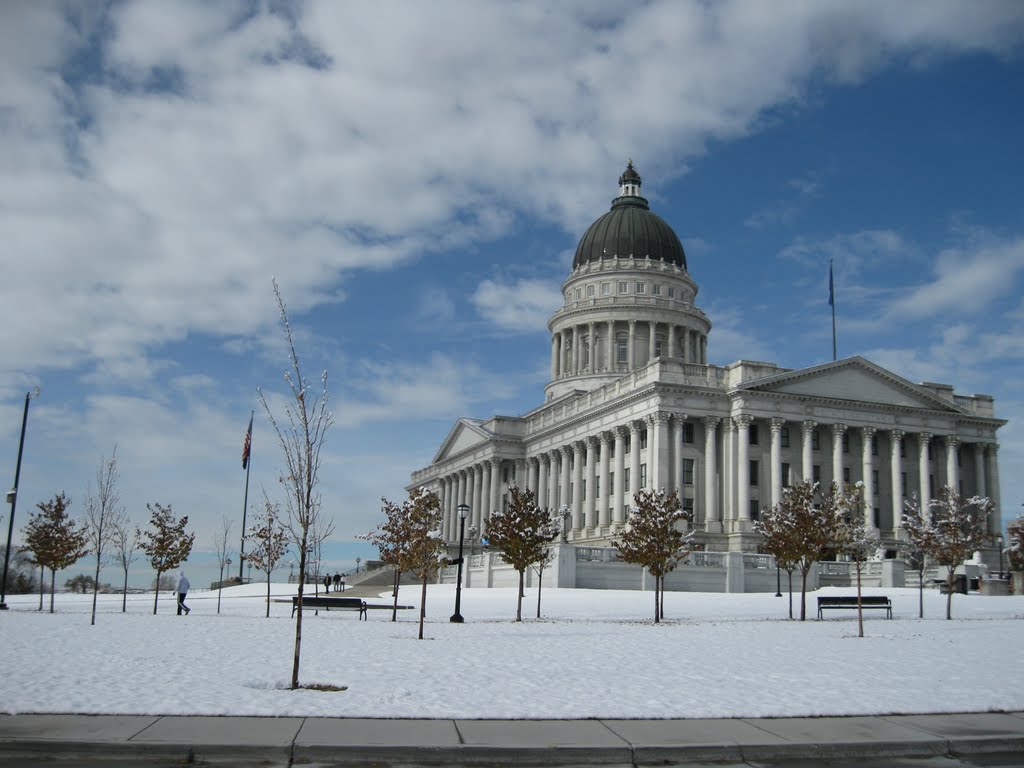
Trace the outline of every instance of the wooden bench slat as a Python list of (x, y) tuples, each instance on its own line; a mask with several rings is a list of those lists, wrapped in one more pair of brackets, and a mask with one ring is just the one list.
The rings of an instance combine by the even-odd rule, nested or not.
[[(367, 607), (365, 601), (359, 598), (320, 596), (309, 596), (303, 595), (302, 606), (316, 609), (323, 608), (329, 612), (332, 607), (338, 610), (358, 610), (360, 620), (367, 619)], [(296, 595), (291, 598), (293, 607), (292, 613), (293, 617), (298, 605), (298, 596)]]
[[(859, 606), (857, 596), (843, 595), (839, 596), (817, 596), (818, 612), (818, 618), (821, 619), (823, 610), (838, 609), (855, 609)], [(872, 595), (860, 597), (860, 606), (865, 609), (884, 609), (887, 614), (887, 618), (892, 619), (892, 610), (890, 597), (885, 596)]]

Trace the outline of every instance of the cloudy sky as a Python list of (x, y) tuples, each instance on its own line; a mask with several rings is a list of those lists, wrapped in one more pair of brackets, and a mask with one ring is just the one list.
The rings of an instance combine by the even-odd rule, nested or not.
[(138, 523), (147, 520), (146, 502), (169, 504), (194, 522), (198, 549), (208, 549), (221, 514), (241, 515), (244, 480), (239, 454), (251, 410), (256, 409), (251, 494), (277, 497), (280, 456), (255, 396), (259, 386), (278, 404), (287, 360), (270, 281), (280, 283), (307, 371), (327, 369), (335, 422), (327, 443), (322, 497), (337, 526), (331, 555), (338, 568), (368, 549), (348, 542), (377, 523), (380, 497), (400, 498), (411, 471), (427, 464), (456, 417), (523, 413), (541, 402), (551, 349), (546, 329), (580, 233), (608, 207), (627, 159), (633, 158), (653, 208), (678, 231), (712, 327), (708, 357), (717, 365), (747, 357), (796, 368), (832, 359), (827, 264), (834, 260), (840, 357), (860, 354), (911, 379), (952, 383), (960, 393), (991, 393), (1008, 425), (1000, 431), (1004, 519), (1018, 513), (1023, 500), (1024, 336), (1024, 6), (1017, 2), (613, 2), (154, 2), (10, 2), (0, 5), (0, 441), (0, 459), (13, 479), (25, 392), (41, 387), (31, 406), (16, 531), (36, 504), (63, 489), (79, 502), (103, 458), (117, 446), (123, 502)]

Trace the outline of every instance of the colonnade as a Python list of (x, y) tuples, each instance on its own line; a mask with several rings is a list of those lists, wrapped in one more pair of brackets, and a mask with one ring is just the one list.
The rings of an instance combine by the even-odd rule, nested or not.
[[(518, 485), (534, 492), (541, 508), (569, 508), (568, 526), (574, 539), (599, 538), (613, 534), (624, 525), (637, 489), (673, 489), (694, 509), (697, 525), (710, 534), (749, 530), (759, 508), (779, 503), (785, 486), (799, 479), (823, 483), (862, 480), (866, 499), (865, 522), (874, 528), (876, 501), (885, 499), (875, 480), (889, 490), (893, 531), (899, 528), (905, 499), (915, 492), (926, 509), (935, 489), (944, 484), (960, 490), (961, 439), (957, 436), (833, 423), (819, 425), (815, 420), (789, 421), (782, 418), (755, 418), (749, 415), (689, 417), (682, 413), (662, 411), (523, 458), (488, 458), (442, 476), (434, 482), (444, 510), (444, 535), (448, 541), (458, 541), (459, 523), (456, 507), (465, 503), (471, 510), (464, 527), (475, 536), (485, 536), (490, 514), (502, 509), (509, 486)], [(975, 442), (970, 453), (974, 461), (971, 494), (990, 495), (999, 510), (997, 443)], [(877, 455), (878, 437), (889, 436), (888, 484), (881, 481), (884, 460)], [(767, 425), (770, 445), (750, 444), (753, 426)], [(937, 473), (942, 464), (930, 458), (929, 446), (945, 448), (944, 473)], [(798, 428), (800, 445), (783, 445), (783, 434), (790, 435)], [(853, 433), (860, 437), (860, 456), (848, 450)], [(683, 441), (688, 421), (693, 431), (691, 445)], [(768, 470), (763, 478), (759, 462), (767, 458)], [(815, 448), (815, 431), (821, 439)]]
[[(685, 362), (707, 364), (707, 337), (698, 331), (678, 324), (653, 321), (624, 321), (608, 320), (588, 322), (560, 329), (553, 334), (551, 356), (551, 376), (553, 380), (562, 376), (611, 371), (631, 370), (660, 356), (681, 358)], [(642, 349), (638, 325), (646, 327), (646, 350)], [(625, 345), (624, 354), (620, 355), (617, 346), (621, 343)]]

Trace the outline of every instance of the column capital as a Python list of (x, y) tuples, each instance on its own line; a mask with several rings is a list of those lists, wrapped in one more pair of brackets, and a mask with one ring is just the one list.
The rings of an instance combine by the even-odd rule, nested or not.
[(860, 428), (863, 437), (868, 440), (876, 434), (878, 428), (871, 426), (865, 426)]
[(898, 429), (890, 430), (890, 436), (892, 441), (894, 445), (898, 445), (902, 441), (906, 434), (905, 430)]
[(574, 453), (581, 454), (586, 450), (586, 444), (584, 440), (577, 440), (572, 442), (572, 449)]
[(613, 438), (612, 432), (608, 431), (602, 431), (597, 436), (600, 443), (602, 447), (609, 445)]
[(643, 420), (636, 420), (629, 422), (628, 427), (631, 433), (639, 433), (641, 429), (644, 424)]
[(731, 417), (734, 423), (737, 428), (745, 428), (750, 426), (753, 421), (753, 417), (747, 414), (741, 414)]
[(786, 421), (784, 418), (778, 417), (773, 417), (770, 421), (770, 429), (772, 433), (780, 432), (784, 425)]
[(595, 448), (599, 446), (600, 442), (598, 437), (591, 435), (584, 438), (584, 442), (588, 448)]
[(533, 456), (531, 457), (527, 457), (526, 461), (528, 465), (534, 465), (539, 466), (540, 462), (540, 456)]
[(712, 430), (716, 429), (718, 424), (721, 422), (721, 418), (716, 416), (703, 416), (703, 422), (707, 430)]
[(650, 417), (652, 423), (663, 424), (667, 424), (670, 418), (670, 413), (658, 411)]
[(956, 435), (946, 435), (945, 440), (947, 447), (951, 448), (955, 448), (960, 445), (962, 441), (960, 437)]
[(845, 423), (834, 423), (830, 425), (830, 426), (834, 436), (841, 436), (847, 431), (848, 427)]
[(624, 439), (629, 436), (630, 432), (630, 427), (623, 425), (619, 425), (612, 428), (617, 438), (620, 437)]
[(917, 434), (917, 438), (920, 444), (923, 446), (927, 445), (932, 439), (934, 435), (928, 432), (921, 432)]

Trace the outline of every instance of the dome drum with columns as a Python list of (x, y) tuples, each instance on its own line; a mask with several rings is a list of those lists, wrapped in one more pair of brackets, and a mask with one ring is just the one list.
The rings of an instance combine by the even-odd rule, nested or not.
[(904, 501), (913, 494), (926, 501), (948, 484), (965, 494), (991, 496), (997, 506), (989, 530), (1000, 531), (997, 429), (1006, 422), (996, 418), (991, 396), (955, 394), (951, 385), (911, 382), (859, 356), (797, 370), (743, 360), (722, 367), (708, 364), (709, 320), (694, 303), (697, 291), (678, 238), (640, 196), (641, 181), (631, 162), (619, 181), (619, 196), (582, 238), (571, 273), (563, 286), (564, 304), (551, 317), (551, 377), (543, 404), (521, 417), (459, 418), (428, 467), (413, 473), (409, 487), (425, 486), (439, 493), (444, 511), (444, 532), (453, 548), (458, 540), (457, 505), (465, 503), (472, 509), (465, 527), (485, 536), (490, 512), (506, 508), (509, 486), (518, 485), (534, 490), (542, 507), (567, 510), (568, 541), (576, 545), (608, 546), (627, 523), (633, 493), (642, 488), (676, 489), (685, 506), (693, 510), (698, 542), (709, 550), (756, 551), (760, 542), (752, 527), (761, 509), (779, 502), (784, 486), (801, 480), (863, 482), (870, 502), (865, 521), (879, 530), (885, 548), (894, 553)]

